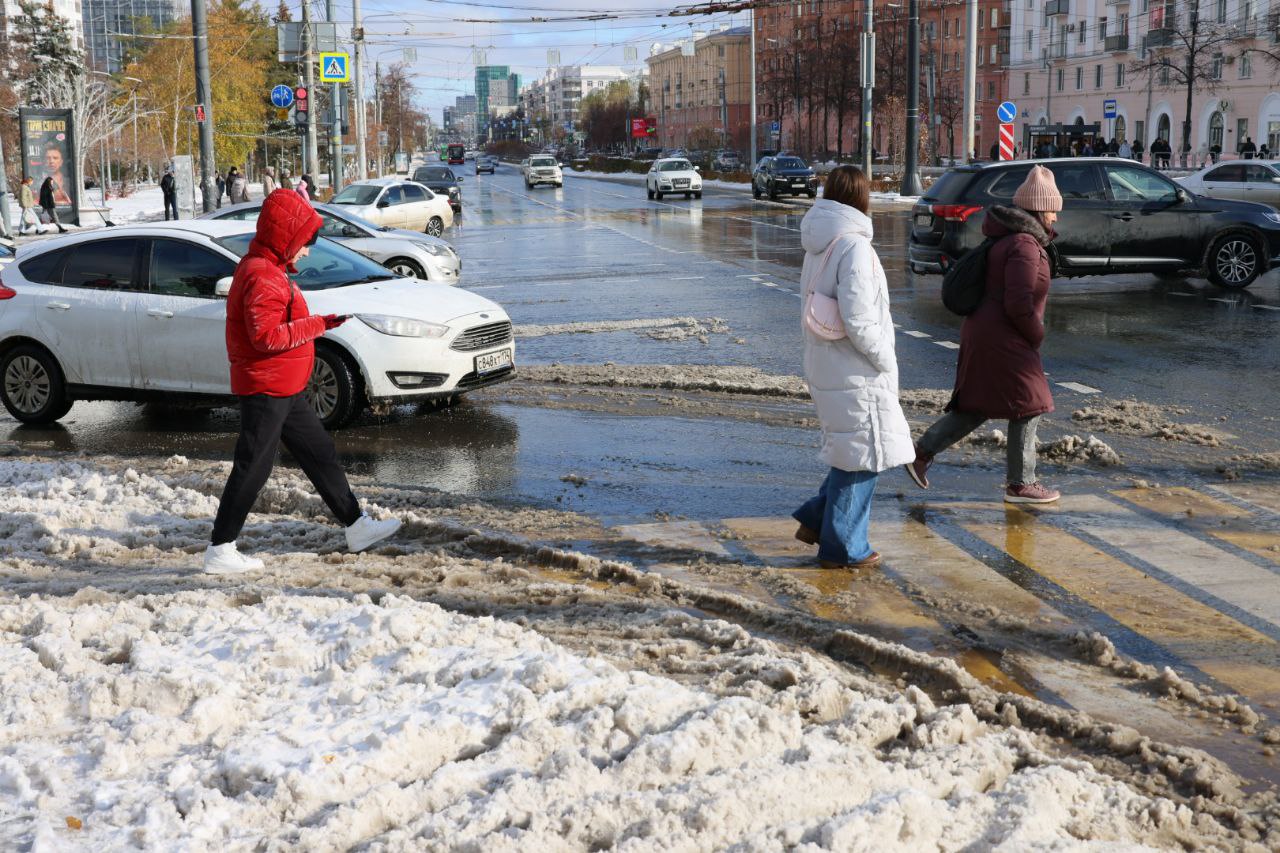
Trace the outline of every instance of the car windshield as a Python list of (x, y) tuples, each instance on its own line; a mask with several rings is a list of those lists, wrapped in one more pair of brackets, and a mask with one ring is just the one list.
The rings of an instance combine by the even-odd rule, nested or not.
[(335, 196), (330, 203), (334, 204), (357, 205), (373, 205), (383, 187), (377, 185), (357, 184), (351, 184), (346, 187)]
[(530, 165), (534, 167), (552, 167), (557, 165), (555, 159), (550, 157), (535, 157), (530, 159)]
[[(295, 263), (299, 273), (292, 276), (302, 291), (317, 291), (364, 283), (393, 279), (398, 277), (384, 267), (341, 245), (321, 237), (310, 248), (309, 254)], [(239, 256), (244, 256), (255, 234), (245, 233), (218, 239), (218, 243)]]
[[(344, 210), (340, 215), (332, 214), (336, 219), (351, 223), (365, 230), (369, 231), (392, 230), (389, 226), (381, 226), (355, 214)], [(323, 215), (327, 212), (321, 209), (319, 212)]]
[(659, 164), (659, 171), (692, 171), (692, 166), (688, 160), (671, 160)]
[(414, 178), (417, 181), (452, 181), (456, 179), (451, 170), (443, 168), (426, 168), (419, 169)]
[(781, 157), (774, 160), (774, 164), (776, 168), (783, 169), (802, 169), (807, 168), (805, 164), (801, 159), (793, 157)]

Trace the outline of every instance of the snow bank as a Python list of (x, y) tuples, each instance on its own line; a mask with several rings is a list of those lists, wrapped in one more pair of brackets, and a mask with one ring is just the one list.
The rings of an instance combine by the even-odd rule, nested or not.
[[(1078, 761), (1058, 757), (1062, 747), (1017, 724), (1051, 712), (1033, 699), (1006, 697), (1006, 725), (978, 704), (938, 705), (919, 688), (872, 678), (827, 656), (770, 642), (739, 625), (690, 613), (706, 595), (726, 615), (761, 606), (594, 559), (597, 579), (616, 571), (635, 592), (589, 624), (589, 586), (554, 582), (503, 560), (555, 565), (591, 561), (496, 532), (483, 533), (423, 517), (425, 494), (390, 487), (381, 494), (403, 509), (409, 540), (376, 555), (300, 554), (321, 548), (341, 530), (309, 520), (324, 511), (291, 471), (274, 478), (247, 530), (254, 551), (274, 551), (273, 565), (257, 577), (208, 579), (195, 571), (225, 467), (171, 456), (147, 472), (112, 460), (0, 458), (0, 748), (0, 849), (368, 850), (779, 850), (1057, 849), (1100, 844), (1231, 848), (1239, 839), (1204, 812), (1145, 794)], [(954, 663), (842, 629), (828, 643), (911, 677), (933, 669), (968, 678)], [(463, 614), (385, 591), (413, 572), (435, 578), (413, 589), (459, 605), (506, 597), (509, 621)], [(168, 565), (162, 593), (98, 590), (83, 581), (93, 567), (145, 574), (154, 561)], [(68, 577), (42, 586), (28, 582), (37, 566)], [(558, 642), (517, 622), (550, 626), (559, 619)], [(1056, 708), (1063, 728), (1088, 722)]]
[(6, 848), (74, 842), (87, 849), (257, 849), (263, 843), (307, 850), (379, 849), (724, 849), (943, 849), (1069, 845), (1081, 838), (1129, 843), (1173, 841), (1191, 828), (1190, 810), (1142, 796), (1078, 763), (1053, 760), (1023, 731), (981, 725), (967, 706), (937, 707), (915, 688), (889, 700), (867, 696), (829, 680), (792, 685), (765, 698), (725, 697), (576, 655), (517, 625), (450, 613), (432, 604), (388, 595), (379, 600), (279, 595), (249, 606), (223, 593), (179, 593), (102, 604), (40, 597), (0, 601), (1, 666), (0, 841)]

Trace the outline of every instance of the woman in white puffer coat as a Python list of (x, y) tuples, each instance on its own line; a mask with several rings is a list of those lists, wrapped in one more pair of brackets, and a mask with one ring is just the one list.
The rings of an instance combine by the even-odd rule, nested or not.
[(909, 428), (898, 399), (898, 372), (886, 277), (872, 243), (873, 230), (869, 212), (870, 183), (863, 173), (852, 166), (841, 166), (828, 175), (822, 199), (816, 202), (801, 222), (801, 241), (806, 252), (801, 279), (806, 306), (810, 290), (836, 300), (846, 335), (829, 341), (805, 329), (804, 372), (823, 429), (820, 459), (831, 467), (819, 493), (792, 514), (800, 526), (795, 537), (818, 546), (819, 564), (827, 568), (875, 566), (881, 559), (868, 540), (871, 499), (879, 472), (910, 462), (916, 458)]

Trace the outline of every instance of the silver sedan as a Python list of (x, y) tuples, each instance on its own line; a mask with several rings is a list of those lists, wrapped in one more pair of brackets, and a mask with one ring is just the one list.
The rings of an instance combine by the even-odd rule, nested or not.
[(1195, 194), (1216, 198), (1234, 199), (1258, 202), (1280, 209), (1280, 162), (1255, 160), (1234, 160), (1213, 165), (1185, 177), (1176, 180)]
[[(458, 283), (461, 267), (460, 258), (448, 242), (424, 233), (374, 224), (338, 207), (325, 204), (314, 204), (323, 221), (319, 234), (337, 241), (399, 274), (428, 281), (450, 284)], [(227, 206), (199, 217), (203, 219), (257, 221), (262, 201)]]

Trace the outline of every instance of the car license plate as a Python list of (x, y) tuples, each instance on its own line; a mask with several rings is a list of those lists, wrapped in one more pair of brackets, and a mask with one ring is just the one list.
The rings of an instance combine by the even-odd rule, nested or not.
[(484, 374), (512, 366), (512, 350), (506, 349), (484, 354), (475, 357), (475, 374)]
[(932, 227), (932, 214), (924, 213), (916, 214), (914, 218), (915, 224), (922, 227)]

